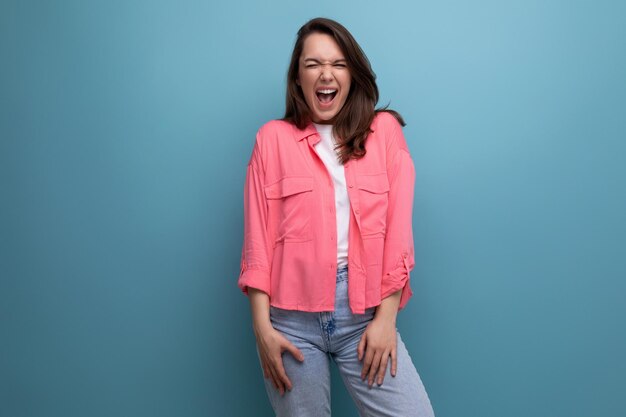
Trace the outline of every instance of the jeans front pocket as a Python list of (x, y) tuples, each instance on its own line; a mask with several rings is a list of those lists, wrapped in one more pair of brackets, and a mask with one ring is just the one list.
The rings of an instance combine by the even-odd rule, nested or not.
[(286, 312), (283, 309), (275, 307), (271, 305), (270, 304), (269, 313), (270, 319), (273, 325), (274, 324), (275, 325), (277, 320), (279, 320), (283, 317)]
[(277, 214), (277, 235), (275, 240), (275, 244), (281, 242), (300, 242), (307, 241), (312, 239), (311, 223), (311, 211), (313, 184), (313, 177), (309, 176), (287, 176), (264, 186), (265, 195), (268, 205), (268, 210)]

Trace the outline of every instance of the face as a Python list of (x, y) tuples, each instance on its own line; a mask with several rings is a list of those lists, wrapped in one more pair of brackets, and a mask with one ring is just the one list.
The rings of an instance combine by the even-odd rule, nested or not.
[(306, 102), (309, 108), (313, 122), (320, 124), (332, 124), (335, 118), (345, 103), (350, 89), (351, 77), (345, 58), (338, 44), (330, 35), (319, 33), (312, 33), (306, 37), (301, 55), (299, 59), (299, 69), (297, 83), (301, 87)]

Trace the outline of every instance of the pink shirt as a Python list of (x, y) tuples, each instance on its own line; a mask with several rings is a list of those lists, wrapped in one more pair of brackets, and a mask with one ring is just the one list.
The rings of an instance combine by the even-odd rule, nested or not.
[[(326, 168), (313, 147), (321, 138), (311, 122), (302, 130), (283, 120), (271, 120), (259, 128), (248, 165), (244, 190), (244, 237), (238, 286), (248, 296), (248, 286), (260, 289), (269, 295), (271, 305), (279, 308), (313, 312), (334, 311), (337, 263), (337, 238), (334, 185)], [(350, 206), (348, 257), (348, 296), (352, 314), (363, 314), (365, 309), (379, 305), (382, 299), (402, 288), (399, 310), (404, 307), (413, 293), (410, 286), (409, 275), (414, 266), (414, 252), (412, 222), (415, 170), (400, 124), (391, 113), (379, 112), (375, 118), (365, 145), (367, 152), (363, 159), (349, 160), (344, 166)]]

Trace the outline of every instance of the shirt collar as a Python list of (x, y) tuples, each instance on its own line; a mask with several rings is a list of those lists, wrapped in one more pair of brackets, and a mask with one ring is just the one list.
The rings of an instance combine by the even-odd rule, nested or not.
[(302, 129), (297, 128), (294, 124), (295, 137), (296, 141), (300, 141), (303, 139), (307, 138), (307, 137), (318, 133), (316, 128), (315, 127), (312, 122), (309, 121), (306, 126)]

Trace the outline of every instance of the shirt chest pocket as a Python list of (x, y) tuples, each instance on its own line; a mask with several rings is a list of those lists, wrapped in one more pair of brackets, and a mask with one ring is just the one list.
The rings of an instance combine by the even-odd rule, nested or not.
[(389, 186), (388, 178), (386, 172), (375, 174), (367, 174), (357, 175), (357, 187), (359, 191), (359, 195), (361, 234), (364, 237), (380, 237), (385, 235), (386, 231), (386, 222), (388, 206)]
[(267, 200), (269, 213), (271, 217), (275, 219), (277, 230), (275, 244), (282, 242), (300, 242), (307, 241), (312, 239), (311, 223), (311, 212), (313, 184), (313, 177), (301, 176), (284, 177), (264, 187), (265, 196)]

